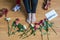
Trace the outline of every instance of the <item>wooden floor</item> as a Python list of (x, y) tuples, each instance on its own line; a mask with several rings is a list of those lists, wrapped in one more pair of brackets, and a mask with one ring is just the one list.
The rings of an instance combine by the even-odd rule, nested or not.
[[(37, 11), (36, 15), (37, 19), (37, 22), (40, 20), (45, 18), (45, 13), (46, 13), (51, 10), (53, 9), (56, 10), (56, 11), (58, 15), (59, 16), (54, 19), (51, 21), (55, 23), (53, 27), (56, 31), (57, 32), (57, 36), (51, 29), (49, 36), (49, 39), (52, 40), (60, 40), (60, 0), (52, 0), (51, 5), (51, 6), (47, 11), (42, 9), (41, 7), (42, 7), (43, 0), (39, 0), (38, 3)], [(11, 11), (11, 8), (14, 6), (15, 2), (14, 0), (9, 1), (11, 0), (0, 0), (0, 9), (4, 8), (8, 8), (9, 12), (8, 13), (8, 17), (12, 18), (11, 19), (10, 22), (10, 26), (12, 22), (17, 18), (21, 19), (20, 20), (20, 23), (27, 26), (30, 25), (24, 20), (26, 20), (27, 14), (24, 7), (22, 0), (21, 0), (21, 4), (22, 8), (21, 6), (21, 11), (15, 12)], [(7, 32), (8, 30), (6, 21), (4, 19), (4, 15), (1, 19), (0, 17), (0, 40), (41, 40), (41, 36), (39, 31), (36, 32), (36, 36), (31, 35), (30, 37), (23, 39), (19, 38), (19, 35), (18, 37), (19, 33), (16, 33), (16, 34), (9, 37), (8, 36)], [(47, 38), (45, 34), (44, 36), (44, 40), (47, 40)]]

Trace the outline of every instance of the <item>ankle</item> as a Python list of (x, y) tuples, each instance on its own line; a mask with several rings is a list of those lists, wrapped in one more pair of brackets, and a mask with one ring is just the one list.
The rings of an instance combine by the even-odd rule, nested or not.
[(31, 19), (31, 15), (32, 17), (31, 13), (28, 13), (28, 18)]
[(30, 25), (31, 21), (31, 13), (28, 13), (27, 21)]
[(36, 19), (36, 13), (32, 13), (32, 23), (35, 23)]

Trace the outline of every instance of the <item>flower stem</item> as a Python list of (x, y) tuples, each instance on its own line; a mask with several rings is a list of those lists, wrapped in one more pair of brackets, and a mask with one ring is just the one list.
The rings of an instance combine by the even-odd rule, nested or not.
[(48, 31), (47, 33), (47, 39), (49, 40)]
[(8, 28), (8, 36), (10, 36), (10, 32), (11, 32), (9, 25), (9, 22), (7, 20)]

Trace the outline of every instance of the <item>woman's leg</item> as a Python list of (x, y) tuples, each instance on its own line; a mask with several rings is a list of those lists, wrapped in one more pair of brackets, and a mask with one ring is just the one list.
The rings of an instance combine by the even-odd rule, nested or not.
[(32, 13), (36, 13), (37, 3), (38, 5), (38, 0), (31, 0), (31, 6), (32, 10), (31, 8)]
[(27, 13), (31, 13), (30, 6), (30, 0), (23, 0), (24, 5), (27, 12)]
[(31, 6), (32, 10), (31, 8), (32, 16), (32, 22), (33, 24), (36, 20), (36, 10), (38, 2), (38, 0), (31, 0)]
[(30, 0), (23, 0), (23, 1), (26, 11), (28, 14), (27, 22), (30, 24), (31, 22), (31, 13), (30, 4)]

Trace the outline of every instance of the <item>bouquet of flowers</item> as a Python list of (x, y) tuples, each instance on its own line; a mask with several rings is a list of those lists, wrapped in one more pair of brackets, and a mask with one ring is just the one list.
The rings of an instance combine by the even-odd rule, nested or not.
[[(53, 24), (53, 23), (48, 21), (48, 19), (44, 19), (44, 21), (43, 19), (41, 23), (40, 21), (40, 25), (41, 37), (43, 38), (42, 35), (43, 37), (42, 33), (42, 29), (46, 31), (48, 40), (49, 40), (48, 34), (49, 30), (49, 27), (57, 34), (55, 30), (52, 28)], [(44, 39), (42, 39), (42, 40), (43, 40)]]
[(11, 33), (14, 34), (17, 32), (25, 32), (26, 28), (26, 26), (19, 23), (20, 20), (17, 18), (17, 20), (16, 18), (14, 22), (13, 20), (12, 27), (15, 31)]
[(31, 31), (32, 32), (28, 35), (24, 37), (24, 38), (28, 37), (33, 34), (35, 36), (36, 33), (35, 33), (37, 29), (40, 30), (41, 34), (41, 36), (42, 40), (43, 40), (43, 37), (44, 33), (43, 35), (44, 32), (41, 31), (45, 30), (46, 31), (45, 34), (47, 34), (47, 36), (48, 40), (49, 40), (48, 34), (49, 30), (49, 26), (54, 32), (55, 33), (57, 34), (55, 30), (52, 28), (53, 24), (53, 23), (48, 21), (48, 19), (43, 19), (45, 20), (40, 20), (40, 22), (36, 23), (30, 25), (30, 29), (29, 29), (24, 33), (27, 33)]

